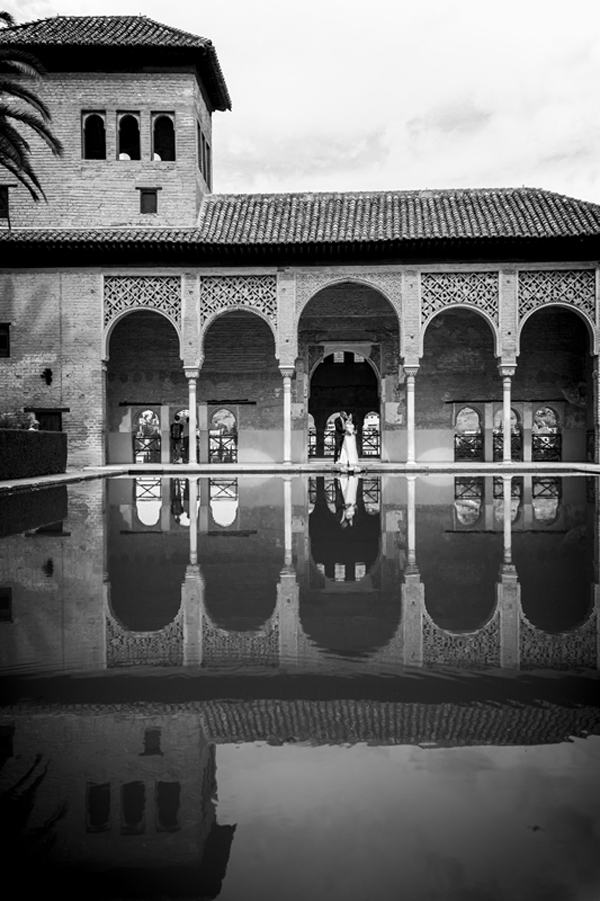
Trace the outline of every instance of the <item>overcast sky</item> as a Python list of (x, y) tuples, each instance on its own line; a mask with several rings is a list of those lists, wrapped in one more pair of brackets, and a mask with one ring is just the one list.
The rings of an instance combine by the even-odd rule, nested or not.
[(6, 0), (1, 5), (22, 22), (53, 15), (141, 14), (213, 40), (232, 96), (233, 111), (213, 115), (215, 192), (338, 191), (391, 190), (426, 188), (534, 186), (600, 203), (600, 3), (596, 0), (426, 0), (223, 0), (217, 2), (138, 0)]

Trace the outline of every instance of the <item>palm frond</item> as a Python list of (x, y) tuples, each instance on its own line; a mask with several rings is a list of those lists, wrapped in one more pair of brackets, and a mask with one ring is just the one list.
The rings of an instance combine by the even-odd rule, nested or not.
[(62, 142), (54, 135), (46, 123), (36, 115), (26, 110), (17, 110), (5, 104), (0, 103), (0, 118), (6, 121), (10, 119), (18, 121), (32, 129), (50, 148), (54, 154), (58, 156), (62, 154), (63, 150)]
[(43, 101), (35, 94), (27, 88), (16, 82), (3, 78), (0, 74), (0, 99), (3, 94), (23, 100), (35, 109), (42, 117), (46, 121), (50, 121), (51, 117), (49, 109)]

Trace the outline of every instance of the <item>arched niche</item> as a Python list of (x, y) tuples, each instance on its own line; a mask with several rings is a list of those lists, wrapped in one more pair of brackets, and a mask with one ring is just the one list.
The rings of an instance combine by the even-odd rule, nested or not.
[(587, 320), (574, 309), (554, 304), (549, 304), (527, 316), (521, 328), (518, 364), (512, 380), (512, 396), (530, 404), (534, 417), (540, 408), (551, 408), (559, 418), (559, 429), (555, 438), (541, 437), (544, 433), (539, 430), (534, 431), (532, 421), (532, 459), (536, 445), (536, 457), (541, 460), (581, 461), (586, 461), (586, 432), (594, 428), (593, 389), (593, 363), (591, 339)]
[[(498, 372), (495, 350), (494, 330), (488, 318), (478, 311), (459, 307), (440, 312), (429, 321), (423, 338), (423, 350), (415, 390), (415, 425), (418, 457), (422, 459), (453, 460), (455, 456), (456, 427), (455, 414), (457, 407), (468, 406), (475, 410), (478, 401), (501, 395), (502, 387)], [(477, 446), (475, 460), (482, 454)]]
[(459, 406), (455, 416), (454, 461), (484, 461), (484, 447), (481, 411), (475, 407), (465, 404)]
[[(160, 410), (161, 404), (184, 406), (188, 395), (188, 387), (180, 356), (180, 345), (178, 333), (170, 320), (160, 313), (146, 310), (137, 310), (128, 313), (115, 322), (109, 333), (107, 349), (107, 414), (109, 435), (131, 434), (132, 426), (129, 421), (132, 410), (144, 406)], [(169, 423), (166, 418), (160, 425), (168, 438)], [(120, 462), (115, 458), (110, 462)]]

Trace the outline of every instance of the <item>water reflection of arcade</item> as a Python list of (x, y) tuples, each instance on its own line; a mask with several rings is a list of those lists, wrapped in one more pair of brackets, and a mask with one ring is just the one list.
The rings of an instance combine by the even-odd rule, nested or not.
[[(467, 486), (465, 478), (354, 478), (353, 487), (338, 478), (268, 480), (255, 486), (242, 480), (191, 482), (184, 489), (190, 526), (163, 515), (162, 525), (179, 533), (178, 549), (168, 565), (176, 565), (179, 603), (170, 625), (173, 634), (162, 633), (163, 649), (153, 661), (149, 642), (159, 634), (112, 629), (108, 666), (173, 661), (172, 646), (180, 647), (179, 662), (212, 666), (317, 668), (331, 657), (368, 660), (369, 664), (479, 667), (564, 668), (597, 666), (596, 601), (590, 594), (595, 543), (583, 539), (595, 531), (595, 504), (585, 498), (585, 479), (569, 480), (564, 497), (550, 497), (552, 486), (527, 476), (518, 479), (486, 478)], [(346, 514), (349, 488), (356, 493), (350, 520)], [(127, 643), (132, 653), (115, 652)]]

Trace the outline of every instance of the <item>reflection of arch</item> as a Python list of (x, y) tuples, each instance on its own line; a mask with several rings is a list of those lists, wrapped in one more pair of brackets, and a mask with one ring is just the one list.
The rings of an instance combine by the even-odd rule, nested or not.
[(483, 433), (481, 423), (481, 412), (474, 407), (465, 404), (457, 410), (455, 424), (454, 447), (454, 461), (472, 460), (479, 461), (484, 461), (484, 452)]
[[(270, 634), (276, 621), (277, 587), (281, 563), (268, 560), (256, 552), (256, 545), (252, 538), (239, 535), (235, 537), (235, 546), (229, 553), (235, 552), (234, 565), (225, 555), (226, 549), (215, 549), (215, 553), (221, 550), (219, 557), (203, 564), (203, 572), (205, 579), (205, 596), (204, 615), (213, 628), (223, 634), (220, 640), (222, 645), (226, 636), (233, 650), (236, 642), (236, 633), (263, 635)], [(212, 541), (224, 539), (213, 535)]]
[(139, 478), (134, 480), (135, 510), (139, 523), (144, 526), (150, 527), (159, 523), (161, 514), (162, 504), (162, 484), (160, 478)]
[(431, 315), (422, 325), (419, 344), (419, 354), (422, 358), (424, 354), (424, 347), (425, 337), (427, 330), (431, 324), (439, 315), (443, 315), (453, 311), (462, 310), (476, 314), (483, 318), (490, 328), (493, 336), (494, 350), (496, 356), (500, 357), (502, 352), (500, 331), (493, 319), (486, 311), (471, 304), (457, 303), (449, 303)]
[(107, 668), (139, 666), (182, 666), (184, 661), (184, 649), (183, 608), (181, 607), (174, 619), (164, 627), (151, 631), (132, 631), (123, 626), (108, 605), (106, 612), (107, 650)]

